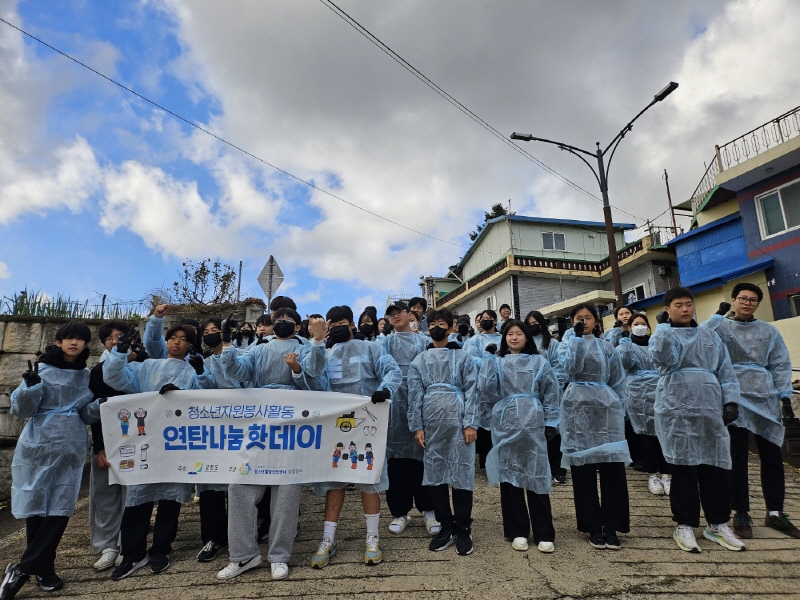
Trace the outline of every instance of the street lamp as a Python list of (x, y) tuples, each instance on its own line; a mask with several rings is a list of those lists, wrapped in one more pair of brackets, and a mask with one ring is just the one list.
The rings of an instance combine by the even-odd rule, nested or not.
[[(552, 144), (577, 156), (591, 169), (599, 185), (602, 194), (605, 224), (609, 249), (609, 259), (615, 293), (618, 307), (624, 305), (612, 216), (608, 194), (608, 174), (613, 156), (619, 144), (626, 134), (632, 130), (633, 123), (645, 112), (655, 104), (663, 100), (678, 87), (678, 83), (672, 82), (655, 95), (652, 101), (631, 120), (602, 151), (598, 141), (596, 151), (592, 152), (563, 143), (533, 136), (529, 134), (512, 133), (510, 137), (513, 140), (530, 141), (538, 141)], [(591, 156), (597, 160), (597, 171), (582, 155)], [(607, 166), (604, 162), (604, 156), (611, 150)]]

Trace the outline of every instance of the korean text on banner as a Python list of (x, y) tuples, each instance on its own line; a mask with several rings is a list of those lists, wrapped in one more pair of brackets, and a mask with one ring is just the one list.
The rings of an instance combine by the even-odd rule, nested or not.
[(277, 484), (327, 482), (375, 483), (379, 481), (385, 458), (390, 402), (374, 404), (367, 397), (349, 394), (273, 389), (173, 390), (164, 395), (152, 392), (112, 397), (100, 407), (107, 458), (111, 464), (109, 481), (126, 485), (165, 482)]

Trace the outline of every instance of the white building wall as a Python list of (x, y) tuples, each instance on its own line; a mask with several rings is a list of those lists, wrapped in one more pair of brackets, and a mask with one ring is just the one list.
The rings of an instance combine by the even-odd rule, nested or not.
[(522, 317), (532, 310), (538, 310), (542, 307), (557, 303), (599, 289), (607, 289), (601, 282), (586, 280), (577, 280), (573, 277), (565, 277), (560, 279), (530, 276), (521, 273), (518, 277), (518, 285), (520, 304), (520, 313)]

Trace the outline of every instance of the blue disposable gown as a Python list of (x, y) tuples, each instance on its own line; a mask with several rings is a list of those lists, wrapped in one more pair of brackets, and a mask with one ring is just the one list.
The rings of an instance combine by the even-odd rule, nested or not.
[[(228, 379), (258, 388), (285, 389), (293, 390), (298, 388), (319, 391), (325, 390), (321, 379), (326, 367), (327, 360), (324, 346), (306, 345), (296, 338), (281, 340), (276, 338), (267, 343), (251, 346), (244, 351), (235, 350), (219, 355), (214, 359), (220, 363)], [(301, 375), (295, 376), (285, 361), (285, 354), (297, 353), (302, 370)]]
[(534, 336), (534, 341), (540, 354), (546, 357), (555, 373), (560, 386), (559, 390), (564, 390), (569, 380), (568, 376), (561, 366), (558, 350), (560, 343), (557, 339), (551, 338), (550, 342), (547, 349), (543, 349), (543, 336)]
[(61, 369), (41, 363), (39, 371), (42, 381), (30, 388), (23, 382), (11, 395), (9, 413), (28, 420), (17, 442), (11, 465), (12, 476), (11, 497), (13, 515), (19, 519), (35, 516), (72, 516), (77, 502), (89, 443), (86, 426), (99, 418), (99, 403), (91, 402), (92, 394), (88, 387), (90, 370)]
[(503, 482), (541, 494), (549, 494), (551, 487), (551, 478), (545, 434), (545, 426), (556, 427), (559, 422), (560, 387), (554, 371), (546, 358), (540, 355), (508, 354), (503, 357), (488, 356), (481, 364), (478, 380), (478, 388), (483, 402), (489, 404), (491, 409), (491, 430), (493, 446), (486, 459), (486, 471), (489, 485), (495, 486)]
[(703, 464), (731, 469), (729, 433), (722, 420), (723, 404), (739, 402), (739, 386), (725, 345), (717, 334), (705, 327), (673, 327), (667, 323), (658, 325), (649, 342), (650, 353), (660, 377), (657, 387), (654, 409), (655, 429), (666, 460), (670, 464), (693, 466)]
[(562, 466), (567, 467), (598, 463), (622, 462), (626, 464), (630, 463), (628, 446), (625, 440), (623, 396), (626, 382), (625, 373), (618, 355), (610, 343), (591, 335), (576, 337), (571, 329), (559, 347), (559, 357), (562, 367), (569, 377), (569, 383), (562, 397), (560, 426), (562, 459)]
[(451, 333), (448, 337), (448, 342), (453, 342), (457, 344), (463, 348), (464, 344), (471, 339), (472, 336), (467, 335), (463, 336), (457, 333)]
[[(171, 358), (161, 359), (149, 359), (142, 362), (127, 363), (127, 356), (114, 349), (103, 363), (103, 380), (112, 388), (128, 393), (159, 391), (163, 385), (171, 383), (182, 389), (213, 389), (216, 385), (213, 376), (207, 371), (198, 377), (190, 364), (184, 360)], [(183, 503), (187, 502), (191, 497), (191, 484), (171, 482), (127, 486), (126, 506), (135, 506), (160, 500), (172, 500)], [(169, 393), (163, 396), (165, 402), (169, 402)]]
[(493, 344), (495, 344), (499, 350), (501, 342), (501, 333), (496, 333), (492, 334), (480, 333), (471, 338), (463, 344), (463, 350), (468, 353), (473, 360), (478, 364), (483, 360), (486, 346)]
[[(327, 366), (321, 378), (325, 389), (335, 392), (354, 394), (370, 397), (376, 390), (387, 390), (393, 399), (403, 381), (403, 373), (393, 358), (384, 351), (382, 344), (355, 339), (346, 342), (336, 344), (327, 350)], [(376, 484), (356, 484), (356, 488), (365, 493), (379, 493), (388, 489), (388, 474), (385, 460), (382, 468), (380, 481)], [(322, 496), (331, 489), (340, 489), (347, 484), (339, 482), (323, 482), (312, 485), (316, 496)]]
[(656, 435), (655, 429), (654, 410), (655, 396), (659, 375), (655, 368), (648, 347), (635, 344), (628, 337), (621, 337), (616, 349), (627, 375), (627, 385), (625, 391), (625, 409), (635, 433), (652, 436)]
[(167, 347), (163, 328), (164, 322), (164, 318), (158, 318), (153, 315), (149, 319), (145, 329), (145, 333), (142, 340), (143, 345), (150, 358), (155, 359), (167, 358)]
[(783, 443), (785, 429), (781, 420), (781, 399), (792, 397), (792, 379), (791, 362), (788, 350), (778, 330), (771, 324), (758, 320), (747, 322), (735, 321), (720, 315), (714, 315), (701, 325), (713, 330), (720, 336), (727, 349), (740, 386), (739, 417), (732, 425), (745, 428), (779, 446)]
[(408, 379), (409, 391), (409, 431), (414, 432), (423, 429), (425, 437), (423, 485), (435, 485), (448, 484), (457, 489), (473, 490), (474, 484), (475, 443), (466, 444), (463, 430), (467, 427), (478, 428), (477, 368), (473, 359), (460, 349), (432, 348), (417, 356), (409, 367)]
[(423, 451), (416, 442), (413, 433), (409, 432), (408, 421), (408, 383), (407, 379), (409, 367), (415, 357), (426, 350), (425, 337), (411, 332), (393, 332), (382, 340), (386, 353), (392, 356), (402, 372), (403, 380), (396, 393), (391, 400), (389, 430), (387, 440), (387, 458), (406, 458), (418, 460), (423, 460)]
[(609, 342), (616, 347), (619, 343), (622, 338), (622, 333), (623, 331), (621, 327), (614, 327), (602, 333), (601, 338)]

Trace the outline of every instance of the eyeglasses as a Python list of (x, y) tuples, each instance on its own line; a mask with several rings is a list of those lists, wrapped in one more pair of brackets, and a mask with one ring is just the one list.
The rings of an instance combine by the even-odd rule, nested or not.
[(756, 298), (746, 297), (739, 296), (735, 298), (735, 300), (742, 304), (753, 305), (758, 305), (761, 301)]
[(113, 335), (108, 337), (103, 340), (104, 344), (110, 340), (114, 342), (116, 342), (121, 338), (123, 334), (119, 334)]

